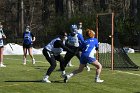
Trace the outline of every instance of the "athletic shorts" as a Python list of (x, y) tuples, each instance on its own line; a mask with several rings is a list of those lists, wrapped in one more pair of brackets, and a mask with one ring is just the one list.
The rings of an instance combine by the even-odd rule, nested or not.
[(85, 64), (89, 63), (90, 64), (96, 61), (96, 58), (86, 57), (88, 56), (82, 56), (81, 54), (80, 62), (81, 64)]
[(23, 43), (23, 48), (29, 48), (33, 47), (33, 44), (28, 44), (30, 45), (24, 44)]

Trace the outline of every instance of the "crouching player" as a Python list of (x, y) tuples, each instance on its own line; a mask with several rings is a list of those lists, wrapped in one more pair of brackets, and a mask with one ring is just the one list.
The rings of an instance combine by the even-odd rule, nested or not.
[(74, 53), (74, 51), (73, 51), (64, 45), (63, 43), (67, 35), (67, 33), (65, 32), (60, 32), (60, 33), (59, 37), (58, 37), (54, 39), (44, 47), (43, 52), (43, 54), (48, 62), (50, 63), (50, 66), (47, 71), (43, 79), (43, 81), (47, 83), (51, 83), (51, 80), (50, 82), (49, 78), (51, 74), (54, 70), (55, 69), (57, 64), (56, 65), (56, 61), (59, 61), (60, 63), (60, 67), (62, 74), (62, 76), (65, 76), (64, 60), (63, 56), (61, 54), (62, 51), (65, 50), (71, 52), (69, 53)]
[(71, 77), (83, 71), (84, 68), (87, 63), (91, 64), (96, 67), (96, 71), (95, 82), (100, 83), (101, 83), (105, 80), (101, 80), (99, 77), (102, 69), (102, 66), (94, 56), (94, 55), (95, 48), (97, 52), (98, 48), (98, 41), (95, 37), (94, 39), (95, 33), (93, 30), (88, 29), (86, 30), (86, 34), (88, 38), (88, 39), (85, 40), (81, 46), (82, 52), (80, 60), (80, 64), (78, 69), (73, 71), (73, 72), (65, 76), (64, 82), (66, 83)]

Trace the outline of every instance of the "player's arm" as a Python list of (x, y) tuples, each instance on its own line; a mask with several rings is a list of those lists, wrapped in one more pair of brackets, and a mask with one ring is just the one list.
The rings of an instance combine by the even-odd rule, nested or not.
[(83, 35), (82, 35), (78, 33), (78, 41), (79, 39), (80, 43), (84, 43), (84, 39)]
[(34, 42), (36, 40), (35, 36), (31, 33), (32, 38), (32, 42)]
[(58, 41), (59, 44), (61, 48), (62, 48), (66, 51), (68, 51), (72, 53), (76, 53), (64, 45), (61, 41)]

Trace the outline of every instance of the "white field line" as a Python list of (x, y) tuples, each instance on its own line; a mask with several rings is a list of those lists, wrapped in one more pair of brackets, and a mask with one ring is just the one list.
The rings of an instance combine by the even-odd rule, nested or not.
[[(3, 58), (6, 59), (15, 60), (19, 60), (22, 61), (24, 60), (12, 58)], [(38, 62), (42, 63), (46, 63), (48, 62), (40, 61), (35, 61)], [(31, 60), (27, 60), (25, 61), (29, 61)]]
[(138, 76), (140, 76), (140, 74), (136, 74), (134, 73), (121, 71), (116, 71), (118, 72), (128, 74)]

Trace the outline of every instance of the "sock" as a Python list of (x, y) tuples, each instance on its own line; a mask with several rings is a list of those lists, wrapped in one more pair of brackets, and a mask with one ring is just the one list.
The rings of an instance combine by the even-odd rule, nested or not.
[(95, 79), (99, 79), (99, 75), (96, 75)]
[(50, 77), (47, 75), (44, 77), (48, 79)]
[(4, 62), (0, 62), (0, 65), (4, 64), (2, 63)]
[(26, 58), (25, 59), (24, 57), (23, 62), (26, 62)]

